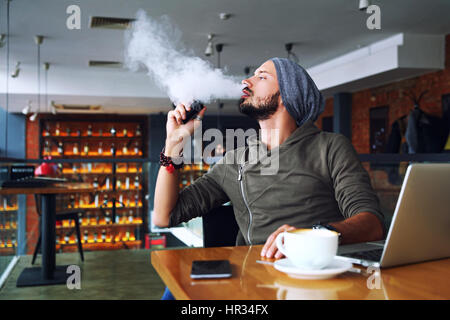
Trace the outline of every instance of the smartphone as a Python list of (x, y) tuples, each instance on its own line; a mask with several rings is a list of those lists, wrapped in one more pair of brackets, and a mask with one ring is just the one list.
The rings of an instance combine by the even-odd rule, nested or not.
[(231, 266), (228, 260), (196, 260), (192, 262), (191, 278), (196, 279), (201, 279), (222, 278), (228, 278), (232, 276)]

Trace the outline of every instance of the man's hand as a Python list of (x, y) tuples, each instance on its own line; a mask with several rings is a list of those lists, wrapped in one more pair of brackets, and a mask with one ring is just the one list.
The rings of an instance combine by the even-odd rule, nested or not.
[(261, 254), (262, 257), (270, 258), (274, 258), (278, 259), (284, 257), (284, 256), (278, 249), (275, 241), (278, 235), (279, 234), (285, 231), (290, 231), (296, 229), (295, 227), (291, 226), (285, 224), (280, 227), (268, 237), (265, 244), (262, 249)]
[[(173, 110), (168, 112), (166, 127), (166, 137), (165, 154), (173, 157), (177, 157), (181, 151), (183, 146), (183, 140), (187, 137), (192, 135), (194, 131), (200, 124), (199, 120), (192, 119), (184, 125), (182, 121), (186, 119), (186, 111), (190, 111), (191, 107), (180, 104)], [(206, 110), (206, 106), (199, 112), (198, 116), (202, 118)]]

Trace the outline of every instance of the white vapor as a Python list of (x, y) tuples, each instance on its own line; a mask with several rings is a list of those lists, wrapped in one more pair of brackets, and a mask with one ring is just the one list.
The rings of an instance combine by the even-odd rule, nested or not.
[(126, 33), (126, 44), (125, 63), (132, 70), (137, 71), (142, 64), (147, 68), (148, 74), (155, 82), (169, 97), (172, 102), (176, 104), (180, 103), (189, 104), (195, 100), (207, 103), (217, 99), (232, 99), (239, 98), (242, 93), (241, 89), (244, 87), (239, 81), (232, 77), (223, 74), (222, 70), (215, 68), (211, 63), (193, 55), (182, 48), (177, 48), (181, 42), (181, 33), (170, 22), (167, 16), (161, 17), (158, 21), (147, 16), (144, 10), (138, 10), (136, 19), (130, 31)]

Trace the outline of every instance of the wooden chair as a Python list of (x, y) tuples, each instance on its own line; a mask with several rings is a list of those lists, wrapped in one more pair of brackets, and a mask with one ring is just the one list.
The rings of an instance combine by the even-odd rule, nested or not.
[[(82, 261), (84, 261), (83, 248), (82, 250), (81, 236), (78, 213), (84, 213), (84, 210), (80, 209), (74, 210), (56, 211), (56, 221), (71, 220), (75, 220), (75, 228), (77, 236), (77, 242), (78, 248), (80, 255)], [(42, 237), (41, 232), (41, 203), (39, 195), (35, 195), (35, 200), (37, 212), (39, 216), (39, 232), (40, 232), (38, 241), (34, 250), (33, 256), (31, 264), (33, 265), (35, 261), (37, 254), (41, 247), (41, 241)]]

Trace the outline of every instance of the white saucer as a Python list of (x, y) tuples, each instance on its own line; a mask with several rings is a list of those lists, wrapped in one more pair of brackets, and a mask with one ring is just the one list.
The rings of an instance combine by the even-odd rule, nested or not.
[(275, 269), (288, 274), (291, 277), (301, 279), (329, 279), (349, 270), (353, 266), (351, 262), (345, 261), (335, 258), (332, 263), (323, 269), (314, 270), (304, 269), (299, 268), (293, 265), (289, 259), (285, 258), (274, 262)]

